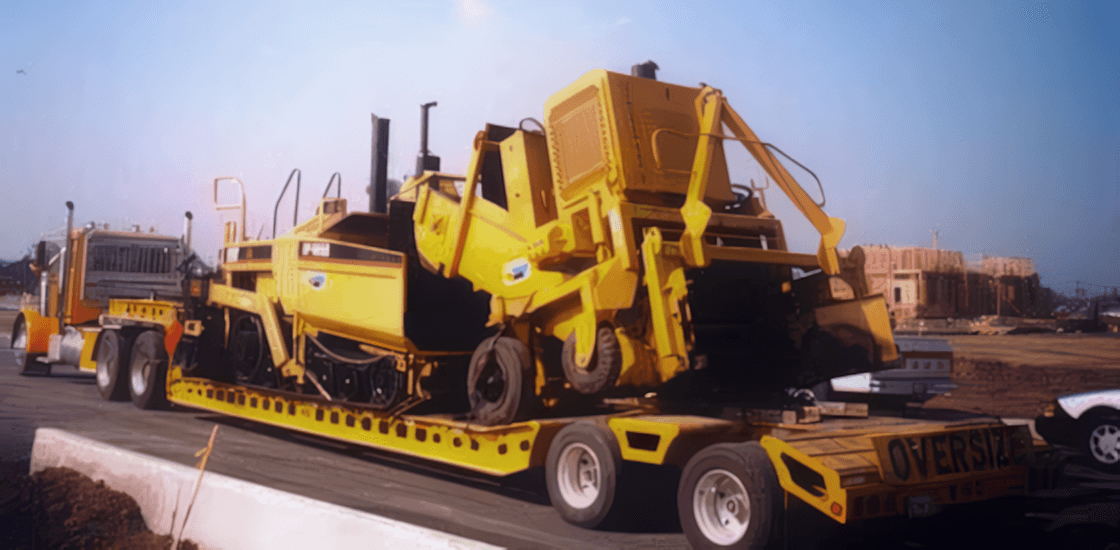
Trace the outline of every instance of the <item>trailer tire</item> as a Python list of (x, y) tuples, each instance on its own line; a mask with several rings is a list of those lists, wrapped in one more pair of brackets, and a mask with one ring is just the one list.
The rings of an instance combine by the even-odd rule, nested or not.
[(490, 339), (484, 340), (473, 353), (468, 371), (467, 387), (472, 417), (478, 422), (485, 425), (508, 424), (531, 413), (535, 397), (533, 378), (529, 367), (532, 365), (527, 347), (519, 339), (503, 336), (494, 341)]
[(622, 463), (619, 446), (614, 435), (610, 430), (588, 422), (577, 422), (564, 427), (551, 441), (546, 461), (546, 481), (548, 493), (553, 506), (566, 522), (585, 528), (595, 528), (613, 519), (619, 508), (618, 481)]
[(95, 348), (96, 373), (95, 380), (99, 392), (104, 399), (110, 401), (122, 401), (128, 399), (128, 373), (124, 365), (128, 365), (132, 340), (130, 336), (113, 329), (104, 329), (99, 333)]
[(49, 376), (51, 369), (51, 364), (37, 362), (37, 359), (43, 355), (42, 353), (28, 353), (27, 349), (29, 336), (24, 316), (21, 312), (17, 317), (14, 324), (10, 341), (10, 346), (13, 351), (19, 370), (19, 374), (24, 376), (35, 375)]
[(155, 330), (147, 330), (136, 336), (131, 348), (131, 354), (128, 373), (128, 390), (134, 404), (141, 409), (153, 409), (166, 407), (166, 385), (167, 355), (162, 334)]
[(683, 470), (677, 496), (678, 512), (682, 528), (691, 546), (698, 549), (729, 548), (761, 549), (773, 540), (775, 513), (780, 507), (780, 487), (773, 467), (766, 453), (756, 441), (736, 444), (725, 443), (712, 445), (698, 452), (687, 464)]
[(622, 358), (621, 348), (617, 336), (608, 324), (598, 328), (591, 359), (587, 367), (578, 367), (575, 360), (576, 350), (576, 336), (574, 332), (564, 341), (562, 353), (562, 364), (566, 380), (578, 391), (583, 394), (594, 394), (614, 385), (617, 381), (621, 370)]

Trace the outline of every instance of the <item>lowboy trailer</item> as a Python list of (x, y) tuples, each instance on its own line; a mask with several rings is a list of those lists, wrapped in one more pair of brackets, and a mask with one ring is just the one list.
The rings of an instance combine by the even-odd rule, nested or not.
[[(95, 352), (97, 358), (127, 364), (131, 399), (142, 409), (173, 403), (501, 477), (543, 466), (550, 500), (565, 521), (588, 528), (603, 526), (649, 506), (637, 498), (647, 464), (680, 470), (679, 484), (661, 497), (674, 502), (686, 537), (697, 548), (761, 548), (774, 539), (785, 496), (797, 497), (839, 523), (889, 515), (927, 516), (941, 506), (1025, 493), (1033, 449), (1029, 430), (990, 419), (950, 422), (868, 416), (866, 406), (817, 400), (806, 388), (837, 375), (899, 366), (882, 296), (864, 295), (845, 279), (834, 251), (845, 224), (824, 214), (714, 88), (667, 85), (648, 78), (592, 71), (549, 101), (540, 131), (491, 126), (477, 135), (467, 176), (443, 174), (423, 150), (422, 168), (389, 202), (388, 213), (348, 212), (345, 199), (323, 197), (315, 216), (276, 238), (253, 241), (244, 236), (244, 202), (217, 207), (241, 212), (240, 222), (227, 223), (218, 274), (186, 278), (182, 300), (115, 299), (101, 319), (103, 335), (117, 332), (134, 341), (131, 357)], [(817, 255), (788, 252), (781, 225), (749, 188), (731, 186), (723, 141), (741, 142), (822, 234)], [(819, 272), (794, 278), (792, 267)]]

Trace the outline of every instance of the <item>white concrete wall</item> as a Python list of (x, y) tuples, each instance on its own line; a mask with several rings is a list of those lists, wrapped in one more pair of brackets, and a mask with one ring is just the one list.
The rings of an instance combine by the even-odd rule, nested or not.
[[(222, 475), (208, 472), (204, 474), (184, 535), (206, 549), (274, 550), (287, 548), (374, 549), (423, 548), (468, 549), (497, 548), (487, 544), (250, 483)], [(31, 473), (50, 467), (68, 467), (129, 495), (137, 501), (149, 528), (157, 534), (179, 533), (189, 503), (199, 477), (199, 471), (176, 463), (125, 450), (56, 429), (38, 428), (34, 442), (31, 460)]]

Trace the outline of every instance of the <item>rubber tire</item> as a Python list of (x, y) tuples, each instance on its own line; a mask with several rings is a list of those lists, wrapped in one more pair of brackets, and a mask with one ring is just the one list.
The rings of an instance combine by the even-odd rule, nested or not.
[(501, 394), (494, 400), (487, 399), (477, 387), (483, 373), (486, 368), (492, 340), (487, 338), (478, 347), (472, 355), (468, 371), (467, 390), (472, 418), (479, 423), (489, 426), (507, 424), (526, 417), (534, 408), (535, 401), (534, 380), (530, 368), (532, 364), (527, 347), (520, 341), (515, 338), (502, 336), (493, 341), (493, 352), (498, 371), (505, 383)]
[[(13, 327), (10, 342), (10, 346), (13, 351), (16, 363), (19, 369), (18, 373), (23, 376), (39, 375), (44, 376), (49, 376), (51, 371), (51, 365), (46, 363), (41, 363), (36, 360), (45, 354), (39, 353), (27, 353), (26, 349), (27, 345), (26, 341), (27, 337), (26, 321), (21, 312), (17, 317)], [(21, 333), (25, 341), (23, 345), (17, 346), (17, 341)]]
[(1082, 417), (1079, 423), (1080, 427), (1079, 438), (1081, 450), (1094, 468), (1107, 473), (1120, 473), (1120, 460), (1112, 464), (1100, 461), (1092, 452), (1090, 438), (1094, 431), (1103, 426), (1111, 426), (1113, 430), (1120, 430), (1120, 411), (1098, 410), (1090, 410)]
[(123, 401), (128, 399), (128, 379), (127, 370), (121, 366), (128, 365), (133, 338), (114, 329), (104, 329), (99, 333), (95, 348), (95, 354), (96, 370), (95, 383), (103, 399), (110, 401)]
[[(683, 532), (691, 546), (696, 549), (733, 548), (748, 549), (763, 548), (774, 540), (776, 532), (776, 513), (781, 507), (781, 489), (774, 469), (769, 457), (757, 441), (736, 444), (728, 443), (716, 444), (705, 448), (692, 457), (683, 470), (677, 497), (678, 512)], [(697, 484), (706, 473), (716, 469), (724, 470), (737, 478), (747, 492), (750, 507), (747, 531), (737, 540), (724, 546), (706, 537), (700, 527), (694, 511), (693, 500)]]
[(576, 336), (574, 332), (564, 342), (562, 353), (562, 365), (566, 380), (574, 389), (583, 394), (595, 394), (616, 384), (620, 373), (622, 362), (622, 352), (617, 336), (611, 326), (601, 326), (597, 331), (593, 353), (587, 368), (581, 368), (576, 365)]
[[(271, 353), (263, 325), (263, 321), (256, 315), (244, 313), (235, 316), (231, 309), (230, 338), (230, 352), (233, 362), (234, 377), (238, 384), (255, 385), (265, 387), (274, 387), (276, 383), (276, 374), (272, 362)], [(242, 328), (242, 322), (248, 322), (253, 328), (257, 341), (254, 345), (258, 346), (255, 362), (251, 372), (244, 372), (240, 357), (243, 353), (242, 347), (245, 343), (240, 334), (235, 338), (235, 332)]]
[(148, 330), (139, 334), (132, 343), (128, 373), (128, 390), (132, 401), (139, 409), (154, 409), (163, 408), (167, 405), (166, 396), (166, 375), (168, 360), (163, 334), (154, 330)]
[[(615, 520), (621, 508), (618, 487), (622, 461), (619, 446), (614, 434), (607, 428), (588, 422), (577, 422), (564, 427), (551, 441), (546, 459), (546, 486), (552, 505), (566, 522), (585, 528), (595, 528)], [(594, 455), (599, 464), (599, 491), (594, 501), (585, 507), (577, 508), (565, 499), (560, 487), (560, 460), (566, 449), (575, 444), (583, 444)]]

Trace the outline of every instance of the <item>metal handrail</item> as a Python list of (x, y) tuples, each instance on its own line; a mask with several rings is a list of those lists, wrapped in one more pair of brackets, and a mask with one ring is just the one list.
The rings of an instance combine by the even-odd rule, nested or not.
[(326, 198), (332, 185), (335, 181), (336, 176), (338, 181), (336, 187), (336, 198), (341, 198), (341, 186), (342, 180), (340, 172), (335, 172), (331, 177), (323, 193), (322, 198)]
[[(228, 177), (219, 177), (214, 179), (214, 204), (216, 211), (231, 210), (239, 210), (240, 228), (239, 226), (240, 236), (237, 241), (243, 241), (247, 240), (245, 229), (246, 209), (246, 202), (243, 182), (239, 178), (226, 176)], [(223, 205), (218, 203), (218, 188), (220, 180), (230, 180), (237, 183), (238, 188), (240, 204), (227, 204)]]
[(278, 198), (274, 207), (274, 213), (272, 233), (273, 240), (276, 236), (277, 218), (279, 205), (291, 182), (293, 177), (296, 177), (296, 186), (295, 202), (293, 214), (293, 227), (296, 225), (298, 213), (298, 205), (302, 174), (300, 169), (296, 168), (290, 174)]

